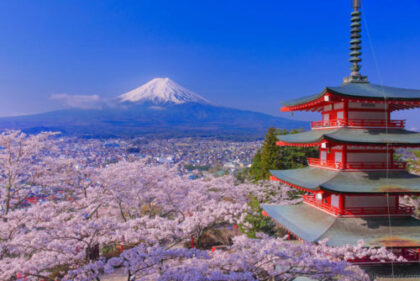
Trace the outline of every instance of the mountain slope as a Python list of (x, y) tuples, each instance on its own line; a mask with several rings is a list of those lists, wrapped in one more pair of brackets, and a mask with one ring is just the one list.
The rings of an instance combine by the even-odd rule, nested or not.
[(65, 135), (97, 137), (128, 137), (142, 135), (149, 135), (165, 137), (174, 136), (206, 136), (229, 137), (263, 137), (268, 127), (272, 126), (286, 129), (301, 128), (308, 128), (307, 122), (296, 121), (255, 112), (224, 107), (216, 106), (199, 96), (168, 79), (163, 81), (155, 79), (145, 85), (118, 97), (116, 104), (98, 109), (71, 109), (55, 111), (39, 114), (23, 116), (0, 118), (0, 128), (21, 129), (28, 132), (37, 132), (45, 130), (61, 131)]
[(28, 132), (36, 132), (46, 130), (61, 131), (64, 135), (99, 137), (127, 137), (141, 135), (172, 136), (178, 136), (185, 135), (216, 136), (220, 137), (227, 136), (262, 137), (270, 126), (289, 129), (298, 128), (307, 128), (307, 122), (289, 120), (260, 113), (196, 103), (186, 103), (179, 105), (172, 105), (163, 110), (156, 110), (144, 105), (136, 105), (126, 108), (111, 108), (100, 110), (93, 110), (73, 109), (57, 111), (34, 115), (4, 118), (0, 118), (0, 128), (7, 128), (22, 129)]

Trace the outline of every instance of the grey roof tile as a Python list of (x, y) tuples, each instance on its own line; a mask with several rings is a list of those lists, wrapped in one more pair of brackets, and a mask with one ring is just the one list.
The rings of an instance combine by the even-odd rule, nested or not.
[(295, 134), (281, 135), (276, 136), (278, 140), (288, 143), (316, 143), (325, 140), (330, 140), (358, 144), (390, 144), (413, 145), (420, 145), (420, 133), (401, 129), (388, 129), (384, 128), (364, 129), (360, 129), (341, 127), (343, 128), (331, 129), (317, 129)]
[[(334, 217), (306, 204), (284, 206), (274, 205), (261, 205), (267, 214), (278, 223), (305, 241), (316, 242), (327, 239), (327, 245), (333, 246), (356, 245), (359, 240), (363, 240), (366, 246), (377, 247), (420, 247), (420, 221), (412, 217), (377, 217), (353, 218), (346, 218)], [(390, 225), (392, 228), (392, 236), (390, 233)]]
[(354, 172), (334, 171), (313, 167), (306, 167), (306, 168), (283, 170), (270, 170), (271, 174), (277, 178), (287, 182), (304, 188), (310, 190), (316, 191), (321, 190), (332, 191), (342, 193), (397, 193), (401, 194), (408, 193), (420, 193), (420, 176), (411, 174), (406, 171), (366, 171)]
[(368, 83), (350, 83), (339, 86), (326, 87), (321, 93), (300, 98), (288, 101), (283, 103), (283, 105), (288, 106), (293, 106), (305, 103), (316, 99), (328, 92), (338, 95), (349, 97), (366, 98), (380, 99), (403, 100), (420, 100), (420, 90), (409, 89), (384, 86)]

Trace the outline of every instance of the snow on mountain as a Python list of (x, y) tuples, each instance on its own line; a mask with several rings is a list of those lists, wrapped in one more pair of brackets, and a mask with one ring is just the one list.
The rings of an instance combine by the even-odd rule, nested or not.
[(181, 86), (175, 82), (168, 78), (156, 78), (133, 90), (119, 96), (118, 98), (120, 102), (126, 102), (141, 103), (150, 102), (154, 104), (163, 104), (170, 103), (181, 104), (189, 102), (199, 103), (204, 104), (211, 104), (208, 100), (189, 90)]

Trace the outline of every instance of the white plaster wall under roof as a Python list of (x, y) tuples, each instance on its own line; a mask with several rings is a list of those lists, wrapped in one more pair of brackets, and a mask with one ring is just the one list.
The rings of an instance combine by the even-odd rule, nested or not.
[(365, 111), (359, 112), (361, 111), (349, 111), (348, 114), (348, 118), (350, 121), (353, 120), (360, 120), (364, 119), (373, 120), (386, 120), (387, 118), (387, 113), (383, 112), (373, 112)]
[(347, 153), (347, 161), (350, 162), (386, 162), (388, 157), (388, 160), (390, 160), (390, 153), (370, 153), (362, 152), (358, 153), (351, 152)]
[(392, 194), (388, 199), (386, 195), (383, 196), (345, 196), (345, 208), (367, 207), (387, 207), (389, 202), (389, 207), (396, 207), (396, 198)]

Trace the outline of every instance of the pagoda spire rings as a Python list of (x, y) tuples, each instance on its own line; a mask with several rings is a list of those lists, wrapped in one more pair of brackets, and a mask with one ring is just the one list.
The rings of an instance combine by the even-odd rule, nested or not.
[(361, 11), (359, 10), (360, 6), (360, 0), (353, 0), (353, 10), (351, 13), (351, 23), (350, 28), (351, 26), (350, 43), (350, 58), (349, 60), (352, 65), (351, 68), (351, 73), (349, 77), (344, 78), (344, 83), (359, 82), (368, 82), (367, 77), (360, 74), (360, 70), (361, 66), (358, 64), (362, 61), (361, 56), (362, 52), (361, 51)]

